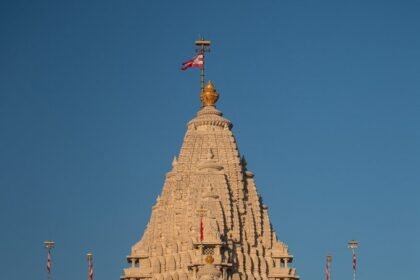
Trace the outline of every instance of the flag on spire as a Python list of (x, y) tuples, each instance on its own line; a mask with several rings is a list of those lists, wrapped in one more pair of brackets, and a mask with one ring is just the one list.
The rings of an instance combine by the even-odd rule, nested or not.
[(203, 217), (201, 217), (200, 224), (200, 241), (202, 242), (204, 238), (204, 228), (203, 221)]
[(204, 231), (203, 218), (207, 210), (201, 206), (200, 208), (196, 210), (196, 211), (200, 218), (200, 224), (199, 231), (200, 237), (199, 235), (200, 241), (201, 242), (202, 242), (204, 238)]
[(202, 53), (200, 53), (196, 55), (196, 56), (189, 60), (182, 63), (182, 65), (181, 70), (185, 70), (191, 67), (195, 67), (202, 68), (204, 65), (204, 54)]

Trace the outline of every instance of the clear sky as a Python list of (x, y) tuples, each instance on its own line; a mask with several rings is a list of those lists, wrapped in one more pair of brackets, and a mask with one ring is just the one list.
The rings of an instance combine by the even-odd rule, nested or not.
[(207, 57), (207, 77), (212, 80), (220, 95), (218, 107), (233, 123), (241, 154), (245, 155), (280, 239), (288, 243), (301, 279), (324, 279), (325, 255), (333, 255), (332, 279), (352, 280), (351, 254), (346, 245), (349, 239), (359, 239), (357, 279), (420, 279), (420, 1), (315, 1), (295, 0), (245, 1), (45, 0), (41, 1), (15, 0), (0, 2), (0, 279), (46, 279), (44, 240), (53, 239), (57, 243), (53, 253), (53, 280), (87, 279), (86, 252), (94, 253), (96, 280), (119, 279), (132, 245), (140, 239), (173, 157), (178, 154), (188, 122), (199, 109), (199, 73), (197, 69), (180, 72), (180, 63), (194, 56), (194, 41), (200, 34), (213, 41), (212, 50)]

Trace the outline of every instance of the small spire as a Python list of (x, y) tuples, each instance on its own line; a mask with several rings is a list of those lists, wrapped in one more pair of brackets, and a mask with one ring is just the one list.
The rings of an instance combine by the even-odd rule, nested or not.
[(219, 97), (219, 95), (215, 89), (211, 81), (208, 81), (208, 82), (204, 89), (201, 93), (200, 98), (203, 104), (203, 106), (214, 106), (217, 101)]
[(246, 159), (244, 155), (242, 155), (241, 161), (244, 168), (245, 170), (247, 167), (247, 163)]
[(214, 156), (213, 152), (211, 148), (209, 148), (207, 155), (207, 160), (210, 160), (214, 158)]

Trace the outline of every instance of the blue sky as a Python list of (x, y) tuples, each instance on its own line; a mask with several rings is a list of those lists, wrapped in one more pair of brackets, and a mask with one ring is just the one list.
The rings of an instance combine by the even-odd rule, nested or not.
[(324, 277), (325, 255), (333, 255), (332, 279), (352, 279), (351, 255), (346, 246), (348, 239), (359, 239), (358, 262), (358, 279), (414, 279), (420, 277), (420, 144), (420, 16), (420, 3), (416, 1), (316, 1), (294, 0), (259, 1), (148, 1), (144, 0), (96, 1), (15, 1), (0, 2), (0, 219), (1, 279), (15, 278), (46, 279), (44, 240), (53, 239), (57, 244), (53, 252), (53, 280), (87, 279), (86, 252), (93, 251), (96, 279), (119, 279), (132, 245), (140, 239), (173, 157), (178, 153), (188, 122), (199, 109), (199, 74), (197, 70), (180, 71), (180, 63), (194, 55), (194, 41), (200, 34), (213, 41), (212, 50), (207, 57), (207, 78), (212, 80), (220, 95), (218, 107), (233, 123), (241, 154), (246, 157), (280, 239), (287, 243), (295, 257), (295, 264), (302, 279), (320, 279)]

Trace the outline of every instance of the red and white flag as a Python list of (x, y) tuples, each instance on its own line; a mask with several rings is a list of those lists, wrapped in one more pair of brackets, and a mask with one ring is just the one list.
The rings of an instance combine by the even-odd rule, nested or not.
[(89, 269), (88, 276), (88, 280), (93, 280), (94, 278), (93, 262), (91, 259), (89, 262)]
[(46, 266), (48, 274), (52, 273), (51, 272), (51, 257), (50, 250), (48, 250), (47, 261), (47, 268)]
[(197, 67), (202, 68), (204, 65), (204, 57), (203, 53), (199, 53), (193, 58), (183, 63), (182, 64), (181, 70), (185, 70), (191, 67)]
[(201, 217), (200, 224), (200, 241), (202, 242), (204, 238), (204, 228), (203, 221), (203, 217)]

